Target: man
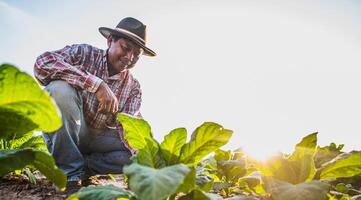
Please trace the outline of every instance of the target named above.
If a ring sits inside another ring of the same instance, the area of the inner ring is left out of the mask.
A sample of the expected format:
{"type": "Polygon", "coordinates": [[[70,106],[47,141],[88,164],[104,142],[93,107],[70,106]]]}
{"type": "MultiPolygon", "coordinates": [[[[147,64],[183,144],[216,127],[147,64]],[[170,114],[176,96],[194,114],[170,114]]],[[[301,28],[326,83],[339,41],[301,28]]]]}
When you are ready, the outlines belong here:
{"type": "Polygon", "coordinates": [[[129,69],[133,68],[141,55],[153,56],[157,54],[146,46],[146,26],[136,19],[128,17],[120,21],[115,29],[103,27],[99,28],[100,33],[107,39],[108,50],[102,50],[86,44],[74,45],[52,52],[46,52],[37,58],[34,68],[35,77],[45,88],[53,98],[61,111],[63,123],[62,127],[53,133],[43,133],[43,137],[49,150],[53,156],[58,167],[62,169],[67,176],[68,186],[79,185],[80,180],[85,180],[89,177],[96,174],[121,173],[123,165],[130,163],[131,150],[127,144],[122,138],[123,130],[121,126],[116,120],[115,113],[120,112],[140,117],[139,109],[141,104],[141,91],[139,83],[131,74],[129,69]]]}

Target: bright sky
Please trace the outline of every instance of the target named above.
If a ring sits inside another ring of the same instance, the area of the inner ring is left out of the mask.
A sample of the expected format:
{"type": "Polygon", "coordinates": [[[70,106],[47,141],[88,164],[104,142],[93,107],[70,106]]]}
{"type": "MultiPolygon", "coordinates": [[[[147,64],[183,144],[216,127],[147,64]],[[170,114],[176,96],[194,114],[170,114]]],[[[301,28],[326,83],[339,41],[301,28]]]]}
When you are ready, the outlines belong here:
{"type": "Polygon", "coordinates": [[[98,1],[82,0],[78,1],[64,0],[60,1],[0,0],[0,63],[9,62],[32,74],[32,67],[36,57],[45,51],[59,49],[68,44],[86,43],[102,48],[106,48],[106,41],[97,30],[99,26],[114,27],[124,17],[131,16],[139,19],[147,25],[149,46],[160,55],[156,57],[142,57],[134,71],[136,78],[140,81],[143,92],[142,115],[151,124],[155,136],[159,141],[171,130],[178,127],[186,127],[190,135],[196,127],[206,121],[214,121],[234,131],[234,136],[224,149],[233,149],[240,147],[259,159],[271,155],[278,151],[290,152],[298,141],[304,136],[315,131],[319,131],[319,145],[325,145],[331,142],[344,143],[347,150],[360,149],[361,117],[361,4],[358,0],[333,1],[329,0],[319,1],[243,1],[229,0],[219,1],[161,0],[147,1],[118,0],[98,1]]]}

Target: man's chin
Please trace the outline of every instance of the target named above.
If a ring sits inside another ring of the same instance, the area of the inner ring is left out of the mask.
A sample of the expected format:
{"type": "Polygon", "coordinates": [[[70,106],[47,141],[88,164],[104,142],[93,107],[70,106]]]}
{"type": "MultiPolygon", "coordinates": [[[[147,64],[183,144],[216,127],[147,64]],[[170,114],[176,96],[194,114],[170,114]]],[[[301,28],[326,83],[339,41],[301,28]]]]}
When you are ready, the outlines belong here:
{"type": "Polygon", "coordinates": [[[119,73],[125,71],[127,68],[127,66],[124,66],[124,65],[120,67],[117,67],[117,72],[119,73]]]}

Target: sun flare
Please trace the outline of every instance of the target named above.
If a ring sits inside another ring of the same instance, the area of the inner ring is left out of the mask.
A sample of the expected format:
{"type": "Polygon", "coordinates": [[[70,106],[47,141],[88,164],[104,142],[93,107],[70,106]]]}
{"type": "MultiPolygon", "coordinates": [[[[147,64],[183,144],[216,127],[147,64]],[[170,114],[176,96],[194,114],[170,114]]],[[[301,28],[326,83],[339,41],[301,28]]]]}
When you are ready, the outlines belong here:
{"type": "Polygon", "coordinates": [[[245,148],[244,151],[247,156],[252,159],[263,162],[269,159],[273,156],[277,155],[279,151],[270,151],[269,149],[265,148],[252,149],[250,148],[245,148]]]}

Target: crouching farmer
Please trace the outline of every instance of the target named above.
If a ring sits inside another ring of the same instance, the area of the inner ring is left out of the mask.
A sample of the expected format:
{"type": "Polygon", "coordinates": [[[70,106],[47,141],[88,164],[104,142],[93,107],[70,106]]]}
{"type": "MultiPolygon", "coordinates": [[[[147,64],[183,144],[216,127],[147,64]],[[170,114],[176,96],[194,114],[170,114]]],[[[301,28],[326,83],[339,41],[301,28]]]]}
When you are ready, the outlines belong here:
{"type": "Polygon", "coordinates": [[[35,77],[45,88],[55,101],[61,111],[63,124],[61,128],[53,133],[42,133],[49,151],[55,159],[57,165],[67,176],[68,190],[77,189],[82,179],[84,184],[89,177],[96,174],[121,173],[124,165],[130,163],[131,149],[123,139],[123,128],[116,119],[116,112],[126,113],[134,116],[141,117],[139,110],[141,105],[141,91],[139,82],[133,77],[129,70],[133,68],[141,55],[153,56],[157,54],[146,46],[146,25],[131,17],[121,20],[115,29],[103,27],[99,28],[100,33],[106,38],[108,49],[104,50],[85,44],[75,44],[59,50],[44,53],[37,58],[34,68],[35,77]]]}

